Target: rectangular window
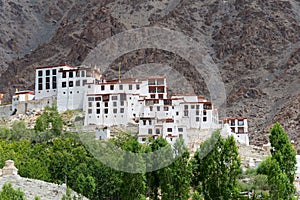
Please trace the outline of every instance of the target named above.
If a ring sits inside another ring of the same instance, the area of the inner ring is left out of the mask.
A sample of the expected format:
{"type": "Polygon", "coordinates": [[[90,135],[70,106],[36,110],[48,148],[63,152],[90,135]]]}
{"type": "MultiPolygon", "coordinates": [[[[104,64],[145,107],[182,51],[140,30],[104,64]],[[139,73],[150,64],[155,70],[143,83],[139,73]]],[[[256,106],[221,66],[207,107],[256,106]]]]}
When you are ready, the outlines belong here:
{"type": "Polygon", "coordinates": [[[87,82],[87,80],[83,80],[82,85],[85,86],[87,82]]]}
{"type": "Polygon", "coordinates": [[[122,106],[124,106],[124,101],[121,101],[120,104],[122,106]]]}
{"type": "Polygon", "coordinates": [[[105,85],[101,85],[101,89],[102,91],[105,90],[105,85]]]}
{"type": "Polygon", "coordinates": [[[108,109],[104,109],[104,113],[107,114],[108,114],[108,109]]]}
{"type": "Polygon", "coordinates": [[[207,115],[207,111],[205,109],[203,112],[204,117],[205,116],[207,115]]]}
{"type": "Polygon", "coordinates": [[[100,109],[98,109],[96,110],[97,114],[100,114],[100,109]]]}
{"type": "Polygon", "coordinates": [[[163,99],[163,94],[160,94],[158,95],[159,99],[163,99]]]}
{"type": "Polygon", "coordinates": [[[38,90],[43,90],[43,84],[38,84],[38,90]]]}
{"type": "Polygon", "coordinates": [[[199,115],[200,114],[199,110],[196,110],[196,115],[199,115]]]}
{"type": "Polygon", "coordinates": [[[46,82],[46,89],[50,89],[50,83],[48,82],[46,82]]]}
{"type": "Polygon", "coordinates": [[[143,120],[143,125],[146,125],[146,120],[143,120]]]}
{"type": "Polygon", "coordinates": [[[196,105],[196,109],[199,110],[200,106],[198,105],[196,105]]]}
{"type": "Polygon", "coordinates": [[[191,109],[195,109],[195,105],[191,105],[191,109]]]}
{"type": "Polygon", "coordinates": [[[66,82],[62,82],[62,88],[65,88],[66,86],[66,82]]]}
{"type": "Polygon", "coordinates": [[[70,72],[69,73],[69,78],[73,78],[73,71],[72,71],[70,72]]]}
{"type": "Polygon", "coordinates": [[[73,81],[69,81],[69,87],[73,87],[73,81]]]}
{"type": "Polygon", "coordinates": [[[41,70],[38,71],[38,76],[43,76],[43,71],[41,70]]]}
{"type": "Polygon", "coordinates": [[[152,125],[152,120],[149,120],[149,125],[152,125]]]}
{"type": "Polygon", "coordinates": [[[167,128],[167,132],[172,132],[172,128],[167,128]]]}
{"type": "Polygon", "coordinates": [[[130,84],[129,86],[129,90],[132,90],[132,85],[130,84]]]}
{"type": "Polygon", "coordinates": [[[184,109],[187,110],[188,110],[188,105],[184,105],[184,109]]]}
{"type": "Polygon", "coordinates": [[[94,97],[88,97],[88,101],[94,101],[94,97]]]}
{"type": "Polygon", "coordinates": [[[160,107],[158,105],[157,107],[157,111],[160,111],[160,107]]]}
{"type": "Polygon", "coordinates": [[[156,129],[156,134],[160,134],[160,129],[156,129]]]}
{"type": "Polygon", "coordinates": [[[92,102],[88,102],[89,107],[92,107],[92,102]]]}
{"type": "Polygon", "coordinates": [[[198,117],[196,117],[196,122],[199,122],[200,120],[200,118],[198,117]]]}
{"type": "Polygon", "coordinates": [[[118,100],[118,96],[112,96],[112,100],[118,100]]]}
{"type": "Polygon", "coordinates": [[[207,117],[203,117],[203,122],[206,122],[207,121],[207,117]]]}
{"type": "Polygon", "coordinates": [[[188,111],[184,111],[184,116],[187,117],[188,115],[188,111]]]}
{"type": "Polygon", "coordinates": [[[117,109],[113,109],[113,113],[116,114],[117,113],[117,109]]]}
{"type": "Polygon", "coordinates": [[[56,76],[53,76],[52,79],[52,88],[55,89],[57,88],[57,83],[56,76]]]}
{"type": "Polygon", "coordinates": [[[119,86],[119,90],[123,90],[123,85],[121,83],[119,86]]]}
{"type": "Polygon", "coordinates": [[[95,101],[101,101],[101,97],[95,97],[95,101]]]}
{"type": "MultiPolygon", "coordinates": [[[[100,107],[100,102],[97,102],[96,105],[98,107],[100,107]]],[[[96,96],[96,98],[97,98],[97,97],[96,96]]]]}
{"type": "Polygon", "coordinates": [[[108,102],[105,102],[105,107],[108,107],[108,102]]]}
{"type": "Polygon", "coordinates": [[[140,89],[140,85],[138,83],[136,86],[136,90],[139,90],[140,89]]]}
{"type": "Polygon", "coordinates": [[[178,128],[178,132],[183,132],[183,128],[178,128]]]}
{"type": "Polygon", "coordinates": [[[120,108],[120,113],[124,113],[124,108],[120,108]]]}
{"type": "Polygon", "coordinates": [[[77,80],[76,82],[76,86],[80,86],[80,80],[77,80]]]}
{"type": "Polygon", "coordinates": [[[149,107],[150,111],[153,111],[153,106],[151,106],[149,107]]]}
{"type": "Polygon", "coordinates": [[[63,72],[62,77],[65,78],[66,78],[66,72],[63,72]]]}
{"type": "Polygon", "coordinates": [[[114,90],[114,85],[110,85],[110,90],[114,90]]]}
{"type": "Polygon", "coordinates": [[[168,111],[169,109],[169,107],[164,107],[164,111],[168,111]]]}
{"type": "Polygon", "coordinates": [[[152,129],[148,129],[148,134],[152,134],[152,129]]]}
{"type": "Polygon", "coordinates": [[[57,73],[56,69],[53,69],[52,71],[52,75],[56,75],[57,73]]]}
{"type": "Polygon", "coordinates": [[[81,71],[81,77],[85,77],[85,71],[81,71]]]}
{"type": "Polygon", "coordinates": [[[113,107],[117,107],[117,102],[113,102],[113,107]]]}
{"type": "Polygon", "coordinates": [[[91,114],[92,113],[92,109],[88,109],[88,114],[91,114]]]}
{"type": "Polygon", "coordinates": [[[50,70],[46,70],[46,76],[50,76],[50,70]]]}

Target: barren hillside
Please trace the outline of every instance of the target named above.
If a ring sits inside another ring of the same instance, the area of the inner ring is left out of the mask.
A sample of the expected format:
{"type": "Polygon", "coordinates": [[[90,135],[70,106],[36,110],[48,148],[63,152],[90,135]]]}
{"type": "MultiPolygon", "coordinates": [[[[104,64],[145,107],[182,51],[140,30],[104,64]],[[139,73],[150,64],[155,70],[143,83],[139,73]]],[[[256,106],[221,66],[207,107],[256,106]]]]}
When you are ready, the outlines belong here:
{"type": "MultiPolygon", "coordinates": [[[[103,0],[99,1],[93,0],[82,1],[78,0],[48,1],[18,1],[0,0],[0,60],[0,74],[0,91],[5,93],[7,102],[15,89],[33,88],[34,75],[33,71],[35,66],[65,63],[76,65],[81,64],[92,49],[102,41],[124,31],[144,27],[157,27],[166,28],[180,32],[192,38],[204,48],[220,71],[226,89],[227,103],[222,109],[226,108],[227,116],[244,116],[249,118],[252,143],[261,144],[265,142],[269,127],[275,121],[281,122],[292,137],[299,145],[298,136],[300,129],[299,109],[300,79],[300,43],[299,39],[300,31],[300,0],[276,0],[272,1],[254,0],[223,1],[175,0],[103,0]]],[[[121,63],[122,67],[121,71],[123,75],[136,66],[151,63],[165,64],[177,70],[190,84],[196,93],[210,96],[202,75],[186,60],[181,56],[174,53],[159,49],[150,49],[146,48],[126,53],[115,60],[110,69],[105,72],[107,76],[117,77],[118,72],[117,64],[121,63]]]]}

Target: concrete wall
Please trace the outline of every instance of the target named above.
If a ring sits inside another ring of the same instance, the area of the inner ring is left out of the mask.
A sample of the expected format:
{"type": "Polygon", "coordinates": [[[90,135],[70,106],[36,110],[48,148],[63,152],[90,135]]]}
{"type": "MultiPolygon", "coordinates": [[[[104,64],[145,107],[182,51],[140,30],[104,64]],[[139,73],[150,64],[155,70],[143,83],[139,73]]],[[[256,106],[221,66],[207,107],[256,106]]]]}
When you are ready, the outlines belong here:
{"type": "Polygon", "coordinates": [[[0,117],[10,116],[12,113],[12,105],[11,104],[9,105],[4,105],[0,106],[0,117]]]}

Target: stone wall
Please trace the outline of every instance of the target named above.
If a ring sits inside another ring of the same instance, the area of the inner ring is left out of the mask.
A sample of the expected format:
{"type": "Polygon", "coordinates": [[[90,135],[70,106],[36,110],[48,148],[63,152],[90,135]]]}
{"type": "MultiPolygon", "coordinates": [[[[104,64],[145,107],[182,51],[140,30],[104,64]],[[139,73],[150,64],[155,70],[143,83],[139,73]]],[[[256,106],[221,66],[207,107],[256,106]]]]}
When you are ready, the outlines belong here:
{"type": "Polygon", "coordinates": [[[12,105],[4,105],[0,106],[0,117],[10,116],[12,113],[12,105]]]}

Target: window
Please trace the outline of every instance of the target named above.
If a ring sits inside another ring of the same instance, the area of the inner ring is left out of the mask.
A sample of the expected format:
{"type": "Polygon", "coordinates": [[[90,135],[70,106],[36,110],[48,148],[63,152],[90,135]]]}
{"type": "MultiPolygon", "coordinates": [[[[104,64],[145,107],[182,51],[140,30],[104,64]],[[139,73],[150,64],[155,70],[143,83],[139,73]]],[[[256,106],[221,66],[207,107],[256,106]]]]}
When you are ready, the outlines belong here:
{"type": "Polygon", "coordinates": [[[203,117],[203,122],[206,122],[207,121],[207,117],[203,117]]]}
{"type": "Polygon", "coordinates": [[[117,102],[113,102],[113,107],[117,107],[117,102]]]}
{"type": "Polygon", "coordinates": [[[69,81],[69,87],[73,87],[73,81],[69,81]]]}
{"type": "Polygon", "coordinates": [[[138,83],[136,86],[136,90],[139,90],[140,89],[140,85],[138,83]]]}
{"type": "Polygon", "coordinates": [[[149,125],[152,125],[152,120],[149,120],[149,125]]]}
{"type": "Polygon", "coordinates": [[[46,70],[46,76],[50,76],[50,70],[46,70]]]}
{"type": "Polygon", "coordinates": [[[196,117],[196,122],[199,122],[200,120],[200,118],[198,117],[196,117]]]}
{"type": "Polygon", "coordinates": [[[100,102],[97,102],[96,105],[98,107],[100,107],[100,102]]]}
{"type": "Polygon", "coordinates": [[[121,83],[119,86],[119,90],[123,90],[123,85],[121,83]]]}
{"type": "Polygon", "coordinates": [[[56,75],[57,74],[56,71],[57,73],[56,69],[53,69],[52,71],[52,75],[56,75]]]}
{"type": "Polygon", "coordinates": [[[105,85],[101,85],[101,89],[102,91],[105,90],[105,85]]]}
{"type": "Polygon", "coordinates": [[[89,107],[92,107],[92,102],[88,102],[89,107]]]}
{"type": "Polygon", "coordinates": [[[66,78],[66,72],[63,72],[62,77],[65,78],[66,78]]]}
{"type": "Polygon", "coordinates": [[[91,114],[92,113],[92,109],[88,109],[88,113],[91,114]]]}
{"type": "Polygon", "coordinates": [[[178,128],[178,132],[183,132],[183,128],[178,128]]]}
{"type": "Polygon", "coordinates": [[[69,73],[69,78],[73,78],[73,71],[72,71],[70,72],[69,73]]]}
{"type": "Polygon", "coordinates": [[[158,95],[159,99],[163,99],[163,94],[160,94],[158,95]]]}
{"type": "Polygon", "coordinates": [[[76,77],[80,77],[80,72],[78,71],[76,71],[76,77]]]}
{"type": "Polygon", "coordinates": [[[110,85],[110,90],[114,90],[114,85],[110,85]]]}
{"type": "Polygon", "coordinates": [[[184,116],[187,117],[188,115],[188,111],[184,111],[184,116]]]}
{"type": "Polygon", "coordinates": [[[129,86],[129,90],[132,90],[132,85],[130,84],[129,86]]]}
{"type": "Polygon", "coordinates": [[[150,111],[153,111],[153,106],[148,107],[150,108],[150,111]]]}
{"type": "Polygon", "coordinates": [[[50,89],[50,77],[46,77],[46,89],[50,89]]]}
{"type": "Polygon", "coordinates": [[[169,109],[169,107],[164,107],[164,111],[168,111],[169,109]]]}
{"type": "Polygon", "coordinates": [[[62,82],[62,88],[65,88],[66,86],[66,82],[62,82]]]}
{"type": "Polygon", "coordinates": [[[83,80],[82,85],[85,86],[87,82],[87,80],[83,80]]]}
{"type": "Polygon", "coordinates": [[[120,108],[120,113],[124,113],[124,108],[120,108]]]}
{"type": "Polygon", "coordinates": [[[96,113],[99,114],[100,114],[100,109],[96,109],[96,113]]]}
{"type": "Polygon", "coordinates": [[[196,109],[199,110],[200,106],[198,105],[196,105],[196,109]]]}
{"type": "Polygon", "coordinates": [[[191,105],[191,109],[195,109],[195,105],[191,105]]]}
{"type": "Polygon", "coordinates": [[[124,101],[121,101],[120,104],[122,106],[124,106],[124,101]]]}
{"type": "Polygon", "coordinates": [[[167,128],[167,132],[172,132],[172,128],[167,128]]]}
{"type": "Polygon", "coordinates": [[[117,113],[117,109],[113,109],[113,113],[116,114],[117,113]]]}
{"type": "Polygon", "coordinates": [[[118,96],[112,96],[112,100],[118,100],[118,96]]]}
{"type": "Polygon", "coordinates": [[[160,107],[158,105],[157,107],[157,111],[160,111],[160,107]]]}
{"type": "Polygon", "coordinates": [[[204,117],[206,114],[207,116],[207,111],[205,109],[203,112],[204,117]]]}
{"type": "Polygon", "coordinates": [[[188,110],[188,105],[184,105],[184,109],[187,110],[188,110]]]}
{"type": "Polygon", "coordinates": [[[178,110],[176,113],[176,116],[180,115],[179,114],[178,110]]]}
{"type": "Polygon", "coordinates": [[[244,121],[242,120],[238,120],[238,126],[243,126],[244,125],[244,121]]]}
{"type": "Polygon", "coordinates": [[[101,101],[101,97],[95,97],[95,101],[101,101]]]}
{"type": "Polygon", "coordinates": [[[196,115],[199,115],[200,114],[199,110],[196,110],[196,115]]]}
{"type": "Polygon", "coordinates": [[[43,71],[41,70],[38,71],[38,76],[43,76],[43,71]]]}
{"type": "Polygon", "coordinates": [[[53,78],[52,76],[52,88],[55,89],[57,88],[57,84],[56,77],[55,75],[53,78]]]}
{"type": "Polygon", "coordinates": [[[108,102],[105,102],[105,107],[108,107],[108,102]]]}
{"type": "Polygon", "coordinates": [[[148,129],[148,134],[152,134],[152,129],[148,129]]]}
{"type": "Polygon", "coordinates": [[[156,134],[160,134],[160,129],[156,129],[156,134]]]}
{"type": "Polygon", "coordinates": [[[81,71],[81,77],[85,77],[85,71],[81,71]]]}
{"type": "Polygon", "coordinates": [[[94,101],[94,97],[88,97],[88,101],[94,101]]]}
{"type": "Polygon", "coordinates": [[[146,120],[143,120],[143,125],[146,125],[146,120]]]}
{"type": "Polygon", "coordinates": [[[76,82],[76,86],[80,86],[80,80],[77,80],[76,82]]]}
{"type": "Polygon", "coordinates": [[[104,113],[107,114],[108,114],[108,109],[104,109],[104,113]]]}

